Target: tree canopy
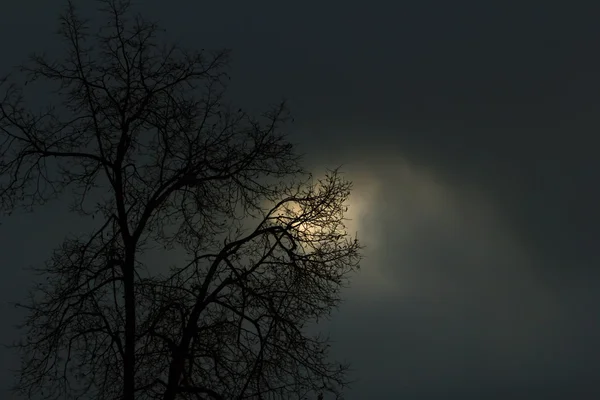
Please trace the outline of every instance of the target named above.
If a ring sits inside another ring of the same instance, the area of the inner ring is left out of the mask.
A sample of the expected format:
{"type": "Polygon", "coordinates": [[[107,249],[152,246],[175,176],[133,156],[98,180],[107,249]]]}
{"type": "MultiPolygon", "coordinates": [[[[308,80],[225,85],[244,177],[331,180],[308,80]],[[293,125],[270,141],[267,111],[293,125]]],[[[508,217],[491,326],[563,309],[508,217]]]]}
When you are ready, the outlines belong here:
{"type": "Polygon", "coordinates": [[[229,51],[194,51],[165,43],[158,25],[133,12],[128,1],[102,0],[98,20],[84,20],[70,2],[60,18],[59,34],[66,46],[64,53],[52,55],[38,54],[0,82],[0,202],[5,213],[22,206],[31,209],[53,199],[70,199],[73,213],[89,222],[89,233],[67,236],[45,264],[35,268],[42,279],[32,288],[29,299],[19,305],[28,313],[22,327],[24,338],[16,345],[23,356],[17,391],[34,399],[305,399],[328,393],[339,396],[347,382],[347,365],[329,359],[327,337],[309,333],[306,327],[329,314],[340,303],[340,291],[360,262],[360,244],[343,226],[352,184],[336,169],[315,180],[305,169],[284,132],[289,116],[284,102],[255,117],[225,101],[229,51]],[[29,105],[30,86],[38,84],[52,91],[52,104],[38,110],[29,105]],[[179,255],[173,265],[155,266],[144,255],[155,251],[173,252],[179,255]]]}

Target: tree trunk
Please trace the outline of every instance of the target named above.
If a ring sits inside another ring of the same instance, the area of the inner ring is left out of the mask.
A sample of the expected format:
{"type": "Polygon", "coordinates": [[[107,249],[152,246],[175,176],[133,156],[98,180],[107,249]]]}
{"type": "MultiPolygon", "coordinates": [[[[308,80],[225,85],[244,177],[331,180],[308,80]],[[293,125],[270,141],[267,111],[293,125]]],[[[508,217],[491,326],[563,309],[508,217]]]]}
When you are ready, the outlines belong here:
{"type": "Polygon", "coordinates": [[[124,276],[125,316],[126,314],[125,329],[125,348],[124,375],[123,400],[135,400],[135,352],[136,342],[135,338],[136,326],[136,312],[134,286],[134,256],[131,251],[127,251],[123,272],[124,276]]]}

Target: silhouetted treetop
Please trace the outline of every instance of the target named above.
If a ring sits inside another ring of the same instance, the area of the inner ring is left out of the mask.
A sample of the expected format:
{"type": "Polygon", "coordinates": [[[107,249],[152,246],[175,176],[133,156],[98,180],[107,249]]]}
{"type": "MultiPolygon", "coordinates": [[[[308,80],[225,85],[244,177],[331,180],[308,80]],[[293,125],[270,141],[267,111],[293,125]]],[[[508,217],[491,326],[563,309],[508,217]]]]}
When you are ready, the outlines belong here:
{"type": "Polygon", "coordinates": [[[352,185],[335,169],[316,180],[302,168],[301,161],[283,132],[289,114],[283,102],[256,117],[225,102],[229,51],[191,51],[165,42],[157,25],[132,12],[129,1],[103,0],[99,20],[83,20],[71,2],[60,19],[59,34],[67,49],[58,55],[35,55],[15,73],[3,79],[0,107],[0,203],[6,213],[18,207],[31,208],[58,197],[72,200],[72,212],[90,221],[89,233],[67,236],[44,265],[36,268],[44,283],[34,285],[29,300],[20,305],[29,313],[22,327],[25,338],[17,345],[24,357],[17,390],[27,396],[48,399],[80,398],[105,399],[303,399],[324,392],[339,396],[346,383],[346,366],[328,359],[328,338],[309,334],[307,326],[328,315],[340,303],[340,290],[360,260],[360,244],[348,235],[343,222],[352,185]],[[51,104],[38,110],[30,106],[31,84],[53,90],[51,104]],[[159,250],[173,254],[173,265],[154,265],[150,255],[159,250]]]}

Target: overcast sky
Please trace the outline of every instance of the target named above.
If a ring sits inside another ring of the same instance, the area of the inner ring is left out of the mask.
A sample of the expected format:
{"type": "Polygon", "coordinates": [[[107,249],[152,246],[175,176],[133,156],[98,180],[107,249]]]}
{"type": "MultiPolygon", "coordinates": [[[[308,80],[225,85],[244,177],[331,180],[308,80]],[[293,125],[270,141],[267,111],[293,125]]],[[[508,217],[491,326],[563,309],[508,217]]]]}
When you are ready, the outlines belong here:
{"type": "MultiPolygon", "coordinates": [[[[468,1],[214,1],[140,1],[147,16],[160,20],[170,37],[191,48],[233,48],[231,100],[257,110],[286,96],[296,119],[290,136],[307,155],[307,165],[316,172],[340,163],[356,185],[350,208],[354,227],[368,247],[362,269],[345,295],[347,301],[326,328],[331,330],[337,356],[352,361],[356,383],[348,393],[347,399],[558,399],[591,398],[599,395],[600,327],[598,312],[600,301],[598,151],[600,124],[600,2],[468,1]]],[[[44,260],[61,235],[78,226],[54,203],[35,214],[4,219],[0,228],[0,299],[4,320],[0,327],[0,342],[12,341],[19,315],[5,303],[22,298],[29,279],[22,267],[44,260]]],[[[58,44],[54,32],[61,1],[6,1],[0,14],[1,73],[35,50],[50,50],[58,44]]],[[[0,358],[2,392],[9,384],[8,368],[17,360],[1,349],[0,358]]],[[[89,8],[92,1],[78,2],[89,8]]]]}

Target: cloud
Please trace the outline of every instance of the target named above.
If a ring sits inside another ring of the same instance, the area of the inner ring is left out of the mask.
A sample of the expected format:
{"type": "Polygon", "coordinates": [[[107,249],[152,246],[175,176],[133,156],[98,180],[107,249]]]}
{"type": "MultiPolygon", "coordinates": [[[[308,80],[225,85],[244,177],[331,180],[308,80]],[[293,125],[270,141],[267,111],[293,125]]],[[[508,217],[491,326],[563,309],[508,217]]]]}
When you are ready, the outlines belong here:
{"type": "Polygon", "coordinates": [[[349,166],[348,175],[356,183],[349,211],[360,237],[367,246],[362,270],[355,277],[345,306],[331,324],[335,339],[340,341],[339,352],[361,367],[356,373],[364,381],[359,387],[377,387],[383,380],[390,391],[394,384],[404,385],[403,393],[411,389],[428,391],[428,382],[434,381],[445,387],[472,387],[474,377],[491,385],[503,379],[513,383],[561,369],[552,357],[566,358],[568,353],[559,348],[569,330],[564,328],[565,308],[539,274],[537,262],[494,202],[474,187],[450,185],[432,171],[400,158],[380,159],[375,163],[349,166]]]}

